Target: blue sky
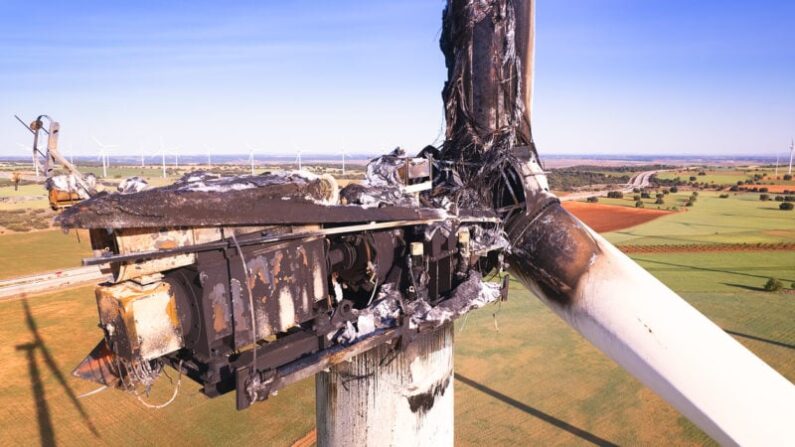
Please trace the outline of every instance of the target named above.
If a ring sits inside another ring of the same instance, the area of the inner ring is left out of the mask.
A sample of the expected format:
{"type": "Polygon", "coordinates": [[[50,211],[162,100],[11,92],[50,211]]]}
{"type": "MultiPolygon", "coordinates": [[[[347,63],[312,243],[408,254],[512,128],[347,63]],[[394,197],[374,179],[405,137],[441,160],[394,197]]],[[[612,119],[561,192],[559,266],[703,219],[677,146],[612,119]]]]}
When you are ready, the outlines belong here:
{"type": "MultiPolygon", "coordinates": [[[[62,122],[62,146],[67,153],[92,154],[98,150],[90,137],[119,146],[113,154],[155,153],[160,137],[183,153],[204,153],[206,145],[225,153],[244,153],[248,142],[262,153],[323,152],[377,152],[399,145],[414,150],[440,138],[444,126],[440,92],[446,73],[438,46],[443,0],[422,0],[206,2],[37,2],[35,8],[28,2],[0,0],[0,155],[19,153],[18,143],[29,143],[28,136],[11,115],[50,114],[62,122]]],[[[542,153],[669,154],[769,154],[786,149],[795,129],[795,2],[765,1],[539,0],[538,5],[534,134],[542,153]]]]}

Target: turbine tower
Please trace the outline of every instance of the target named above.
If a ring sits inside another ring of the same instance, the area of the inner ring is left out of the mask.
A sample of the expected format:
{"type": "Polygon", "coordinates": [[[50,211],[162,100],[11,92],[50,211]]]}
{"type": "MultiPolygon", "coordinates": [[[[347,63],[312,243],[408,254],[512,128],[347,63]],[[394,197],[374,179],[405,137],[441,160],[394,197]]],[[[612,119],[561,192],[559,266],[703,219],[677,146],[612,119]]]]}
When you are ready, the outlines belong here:
{"type": "Polygon", "coordinates": [[[344,177],[346,169],[345,163],[346,151],[343,149],[341,154],[342,158],[342,174],[344,177]]]}
{"type": "Polygon", "coordinates": [[[252,145],[247,142],[246,145],[249,150],[249,155],[248,159],[250,167],[250,172],[252,176],[255,175],[254,167],[255,153],[255,149],[252,145]]]}
{"type": "Polygon", "coordinates": [[[301,171],[302,169],[302,158],[301,160],[302,151],[298,149],[296,158],[298,166],[298,170],[301,171]]]}
{"type": "Polygon", "coordinates": [[[212,157],[211,159],[212,152],[212,148],[205,144],[204,146],[206,150],[207,160],[207,167],[209,170],[212,166],[212,157]]]}
{"type": "Polygon", "coordinates": [[[108,153],[108,149],[115,148],[118,146],[116,145],[107,145],[100,142],[97,138],[92,136],[92,138],[96,144],[100,147],[100,153],[99,157],[102,162],[103,174],[103,178],[107,176],[107,168],[109,165],[108,153]]]}
{"type": "Polygon", "coordinates": [[[790,158],[789,163],[788,174],[791,175],[792,173],[793,155],[795,152],[795,139],[793,139],[792,141],[791,139],[790,152],[790,158]]]}
{"type": "Polygon", "coordinates": [[[165,159],[166,155],[164,142],[162,136],[160,138],[161,166],[162,166],[162,177],[167,179],[166,163],[165,159]]]}

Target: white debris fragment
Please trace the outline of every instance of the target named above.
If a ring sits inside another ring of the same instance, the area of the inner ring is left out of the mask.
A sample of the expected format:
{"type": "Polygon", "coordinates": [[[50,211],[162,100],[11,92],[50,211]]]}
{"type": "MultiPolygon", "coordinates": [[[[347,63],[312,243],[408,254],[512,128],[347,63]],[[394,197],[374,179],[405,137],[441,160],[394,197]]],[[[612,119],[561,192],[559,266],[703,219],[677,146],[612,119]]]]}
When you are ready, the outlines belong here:
{"type": "Polygon", "coordinates": [[[144,178],[137,176],[127,178],[120,183],[117,187],[117,191],[122,194],[128,194],[140,192],[148,189],[149,185],[147,181],[144,178]]]}

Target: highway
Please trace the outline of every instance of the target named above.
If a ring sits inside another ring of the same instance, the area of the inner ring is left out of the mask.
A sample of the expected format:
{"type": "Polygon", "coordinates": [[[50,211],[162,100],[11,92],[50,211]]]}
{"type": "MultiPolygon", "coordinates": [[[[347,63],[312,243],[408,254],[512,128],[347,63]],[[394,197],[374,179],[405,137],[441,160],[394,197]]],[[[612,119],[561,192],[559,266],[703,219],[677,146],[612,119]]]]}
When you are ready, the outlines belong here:
{"type": "MultiPolygon", "coordinates": [[[[627,193],[631,192],[636,188],[645,188],[650,186],[650,180],[653,175],[665,171],[659,170],[653,170],[651,171],[646,171],[633,175],[627,184],[621,186],[618,190],[627,193]]],[[[601,190],[597,191],[583,191],[573,193],[560,197],[560,201],[573,201],[582,200],[592,196],[598,196],[596,197],[606,196],[610,190],[601,190]]]]}

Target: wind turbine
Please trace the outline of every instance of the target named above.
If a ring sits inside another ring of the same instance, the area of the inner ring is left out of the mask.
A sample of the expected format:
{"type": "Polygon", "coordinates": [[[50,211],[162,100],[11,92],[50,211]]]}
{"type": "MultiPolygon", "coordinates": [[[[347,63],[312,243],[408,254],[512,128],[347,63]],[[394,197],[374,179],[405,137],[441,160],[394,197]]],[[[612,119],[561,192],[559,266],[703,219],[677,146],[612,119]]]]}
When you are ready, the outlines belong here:
{"type": "Polygon", "coordinates": [[[143,146],[143,143],[139,143],[139,150],[141,158],[141,168],[144,168],[145,166],[145,158],[143,146]]]}
{"type": "Polygon", "coordinates": [[[249,152],[249,156],[248,158],[250,166],[250,171],[252,176],[255,175],[254,166],[254,155],[255,149],[251,144],[247,143],[246,144],[247,148],[248,146],[249,152]]]}
{"type": "MultiPolygon", "coordinates": [[[[32,163],[34,167],[35,171],[36,178],[38,179],[39,175],[39,168],[38,159],[35,149],[32,156],[32,163]]],[[[20,147],[28,151],[29,147],[21,143],[17,143],[20,147]]]]}
{"type": "Polygon", "coordinates": [[[298,170],[301,171],[302,169],[302,160],[301,155],[302,157],[302,152],[299,148],[297,151],[296,159],[298,167],[298,170]]]}
{"type": "Polygon", "coordinates": [[[341,154],[342,158],[342,174],[344,177],[346,169],[345,162],[345,158],[347,154],[346,150],[343,149],[341,154]]]}
{"type": "Polygon", "coordinates": [[[206,150],[207,160],[207,166],[209,170],[212,166],[212,157],[211,159],[212,152],[212,148],[205,144],[204,146],[206,150]]]}
{"type": "Polygon", "coordinates": [[[791,175],[792,173],[793,155],[795,152],[795,139],[793,139],[792,141],[791,139],[790,152],[790,158],[789,163],[788,174],[791,175]]]}
{"type": "Polygon", "coordinates": [[[166,155],[164,142],[162,136],[160,138],[161,166],[162,164],[162,176],[163,178],[167,178],[166,164],[165,157],[166,155]]]}
{"type": "Polygon", "coordinates": [[[103,173],[103,177],[107,177],[107,167],[109,166],[108,149],[119,147],[116,145],[106,145],[101,142],[95,137],[92,136],[92,138],[96,144],[100,147],[100,155],[99,157],[102,161],[103,173]]]}

